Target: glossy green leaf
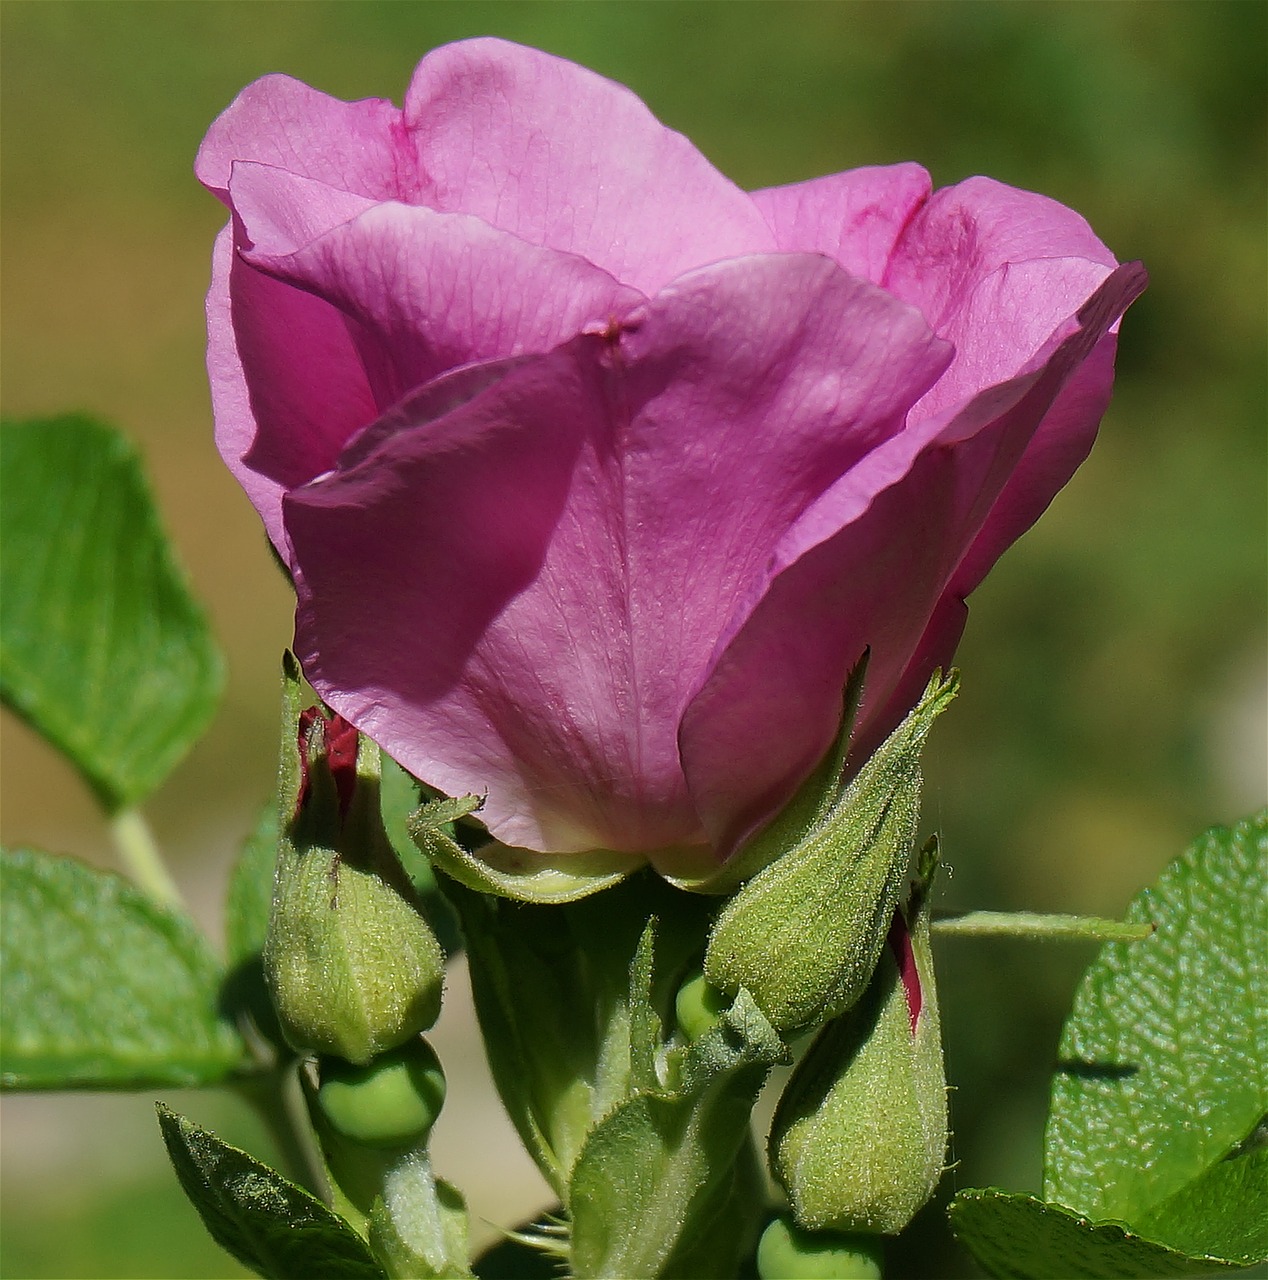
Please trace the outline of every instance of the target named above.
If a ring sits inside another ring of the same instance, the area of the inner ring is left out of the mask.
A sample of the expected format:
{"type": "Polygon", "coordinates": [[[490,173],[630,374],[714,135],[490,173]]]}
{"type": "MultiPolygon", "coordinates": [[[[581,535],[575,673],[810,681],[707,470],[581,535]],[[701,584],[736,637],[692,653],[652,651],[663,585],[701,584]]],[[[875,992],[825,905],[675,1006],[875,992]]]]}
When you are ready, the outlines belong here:
{"type": "Polygon", "coordinates": [[[156,903],[117,875],[95,870],[73,860],[26,850],[3,853],[3,892],[0,896],[0,950],[4,977],[0,989],[0,1078],[6,1088],[134,1088],[160,1085],[193,1086],[219,1081],[238,1065],[245,1051],[239,1036],[218,1012],[222,971],[201,934],[186,916],[156,903]]]}
{"type": "Polygon", "coordinates": [[[384,1280],[385,1274],[358,1233],[317,1199],[245,1152],[222,1141],[214,1134],[159,1104],[158,1114],[164,1140],[179,1181],[215,1241],[240,1262],[270,1280],[384,1280]]]}
{"type": "Polygon", "coordinates": [[[211,718],[222,684],[222,665],[201,610],[190,596],[161,528],[135,450],[117,431],[86,418],[71,416],[5,426],[0,433],[0,544],[0,697],[72,761],[111,812],[138,801],[157,785],[197,739],[211,718]]]}
{"type": "Polygon", "coordinates": [[[1186,1186],[1160,1203],[1134,1224],[1146,1236],[1167,1241],[1173,1247],[1197,1253],[1207,1253],[1249,1265],[1268,1260],[1268,1147],[1257,1146],[1246,1152],[1217,1162],[1186,1186]]]}
{"type": "Polygon", "coordinates": [[[1234,1264],[1216,1259],[1193,1257],[1138,1236],[1119,1223],[1092,1222],[1069,1209],[1022,1194],[1012,1194],[994,1189],[974,1189],[959,1194],[947,1210],[955,1234],[991,1276],[1012,1280],[1118,1280],[1164,1280],[1169,1277],[1189,1277],[1230,1270],[1234,1264]]]}
{"type": "MultiPolygon", "coordinates": [[[[1198,840],[1131,904],[1127,919],[1153,921],[1158,930],[1143,942],[1106,944],[1082,980],[1062,1038],[1047,1135],[1045,1196],[1093,1218],[1140,1223],[1164,1201],[1196,1181],[1250,1136],[1268,1108],[1268,813],[1230,828],[1214,828],[1198,840]]],[[[1212,1220],[1212,1241],[1222,1238],[1225,1230],[1212,1220]]],[[[1225,1215],[1241,1215],[1241,1206],[1229,1202],[1225,1215]]],[[[1168,1225],[1159,1218],[1156,1227],[1165,1240],[1168,1225]]]]}

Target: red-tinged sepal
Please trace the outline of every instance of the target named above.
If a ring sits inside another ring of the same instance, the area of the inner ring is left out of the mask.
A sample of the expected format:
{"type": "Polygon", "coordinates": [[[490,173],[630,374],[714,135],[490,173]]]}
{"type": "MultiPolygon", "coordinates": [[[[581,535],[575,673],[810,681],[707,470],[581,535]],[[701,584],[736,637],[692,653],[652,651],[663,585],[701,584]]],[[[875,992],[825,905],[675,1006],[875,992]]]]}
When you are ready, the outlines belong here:
{"type": "Polygon", "coordinates": [[[929,855],[909,905],[896,911],[875,974],[862,1000],[849,1012],[826,1025],[784,1090],[771,1130],[770,1153],[772,1171],[787,1193],[798,1223],[806,1229],[891,1234],[899,1232],[933,1193],[943,1170],[948,1131],[945,1076],[925,898],[936,854],[929,855]]]}
{"type": "Polygon", "coordinates": [[[361,1065],[431,1026],[440,1011],[444,956],[384,831],[380,807],[380,757],[378,748],[341,717],[330,717],[322,706],[302,709],[298,668],[289,660],[284,675],[279,847],[270,924],[264,954],[266,977],[287,1042],[299,1053],[331,1055],[361,1065]]]}

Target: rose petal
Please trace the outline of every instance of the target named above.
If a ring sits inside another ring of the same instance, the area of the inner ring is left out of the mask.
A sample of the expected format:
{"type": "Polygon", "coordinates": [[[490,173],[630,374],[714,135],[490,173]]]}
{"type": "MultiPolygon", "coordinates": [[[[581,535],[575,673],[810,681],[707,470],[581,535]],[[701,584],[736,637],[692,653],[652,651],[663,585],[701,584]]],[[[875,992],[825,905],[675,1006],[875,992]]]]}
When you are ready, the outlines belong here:
{"type": "Polygon", "coordinates": [[[494,39],[475,39],[438,48],[419,63],[405,100],[404,118],[417,154],[418,190],[411,200],[443,211],[471,213],[532,243],[581,256],[648,295],[688,269],[730,257],[774,250],[773,238],[749,197],[726,179],[683,136],[663,126],[630,90],[560,58],[494,39]]]}
{"type": "Polygon", "coordinates": [[[332,467],[346,441],[376,415],[376,407],[359,358],[340,313],[324,302],[255,271],[235,252],[232,226],[225,226],[215,244],[211,285],[207,299],[208,350],[207,359],[218,450],[261,516],[272,542],[285,561],[290,558],[281,516],[281,494],[332,467]]]}
{"type": "Polygon", "coordinates": [[[936,192],[916,214],[897,243],[884,283],[886,288],[919,307],[935,330],[946,324],[980,282],[1006,264],[1054,259],[1081,258],[1112,269],[1117,263],[1080,215],[1048,197],[1014,188],[988,178],[975,177],[936,192]]]}
{"type": "Polygon", "coordinates": [[[1117,265],[1082,217],[1052,199],[979,177],[936,192],[913,217],[896,244],[882,283],[887,290],[919,307],[933,330],[956,345],[956,358],[947,374],[915,410],[914,418],[931,417],[962,404],[981,391],[1013,377],[1066,318],[1074,313],[1117,265]]]}
{"type": "Polygon", "coordinates": [[[975,589],[1005,549],[1031,527],[1089,454],[1111,396],[1117,338],[1113,332],[1106,334],[1062,388],[1009,479],[983,527],[955,573],[954,589],[965,596],[975,589]]]}
{"type": "Polygon", "coordinates": [[[365,204],[350,219],[340,217],[354,199],[311,182],[256,166],[237,166],[231,190],[255,248],[243,254],[252,265],[328,301],[346,315],[381,410],[413,388],[458,365],[550,349],[587,327],[624,315],[642,296],[581,258],[529,244],[474,217],[394,203],[365,204]]]}
{"type": "Polygon", "coordinates": [[[276,167],[247,161],[234,162],[229,183],[230,204],[240,223],[240,247],[261,259],[290,255],[327,233],[378,206],[380,202],[276,167]]]}
{"type": "Polygon", "coordinates": [[[254,160],[373,199],[402,198],[397,176],[400,156],[395,138],[400,134],[400,111],[389,101],[374,98],[350,103],[337,100],[287,76],[274,74],[261,78],[246,87],[212,125],[200,147],[195,164],[196,175],[205,186],[227,204],[233,163],[254,160]]]}
{"type": "MultiPolygon", "coordinates": [[[[900,677],[886,707],[875,712],[854,745],[856,758],[865,759],[918,697],[934,668],[946,668],[952,659],[968,616],[965,598],[979,585],[1001,554],[1033,525],[1089,453],[1111,394],[1116,335],[1110,331],[1064,385],[1031,440],[974,541],[956,569],[904,674],[900,677]]],[[[1140,270],[1132,297],[1145,287],[1146,277],[1140,270]]]]}
{"type": "MultiPolygon", "coordinates": [[[[838,483],[790,529],[766,577],[737,611],[719,660],[685,713],[680,737],[689,789],[714,846],[723,857],[784,802],[827,747],[838,725],[840,692],[848,670],[868,645],[872,649],[858,742],[874,743],[911,704],[892,697],[899,684],[930,673],[907,665],[914,652],[932,667],[959,624],[952,581],[957,567],[985,524],[1011,473],[1058,395],[1142,286],[1139,271],[1128,266],[1113,274],[1073,321],[1062,326],[1030,368],[1010,382],[982,393],[959,412],[924,422],[890,439],[838,483]]],[[[1052,493],[1064,477],[1048,477],[1052,493]]]]}
{"type": "Polygon", "coordinates": [[[877,285],[882,282],[896,242],[911,218],[928,198],[932,187],[928,173],[918,164],[905,163],[881,167],[866,167],[790,185],[752,192],[752,198],[773,232],[778,249],[785,252],[819,252],[828,255],[848,271],[877,285]]]}
{"type": "Polygon", "coordinates": [[[750,582],[761,577],[786,528],[862,454],[899,428],[907,409],[944,367],[949,354],[915,312],[818,257],[792,255],[735,260],[684,277],[628,319],[624,331],[581,337],[545,357],[524,358],[498,382],[443,418],[377,437],[383,443],[352,466],[289,496],[285,516],[301,569],[297,645],[309,678],[330,702],[414,772],[448,791],[489,791],[484,815],[500,840],[556,852],[597,847],[652,851],[701,842],[701,828],[686,791],[674,735],[685,702],[712,660],[716,639],[750,582]]]}

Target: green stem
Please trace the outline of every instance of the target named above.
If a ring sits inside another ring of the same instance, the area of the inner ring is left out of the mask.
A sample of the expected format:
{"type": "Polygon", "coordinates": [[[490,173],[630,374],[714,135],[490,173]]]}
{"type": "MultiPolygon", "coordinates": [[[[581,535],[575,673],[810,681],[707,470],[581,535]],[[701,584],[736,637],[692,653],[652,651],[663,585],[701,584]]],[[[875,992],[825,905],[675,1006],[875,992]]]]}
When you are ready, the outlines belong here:
{"type": "Polygon", "coordinates": [[[291,1065],[238,1079],[234,1087],[260,1118],[273,1140],[286,1173],[297,1183],[325,1202],[330,1203],[324,1167],[308,1126],[307,1115],[291,1065]]]}
{"type": "Polygon", "coordinates": [[[1086,916],[1024,912],[1010,913],[989,911],[935,912],[931,928],[936,935],[987,937],[1010,937],[1040,940],[1073,940],[1102,942],[1143,940],[1155,932],[1156,926],[1150,922],[1131,922],[1086,916]]]}
{"type": "Polygon", "coordinates": [[[130,878],[155,901],[165,906],[184,909],[183,898],[165,863],[147,821],[139,810],[127,807],[111,817],[109,823],[110,833],[130,878]]]}

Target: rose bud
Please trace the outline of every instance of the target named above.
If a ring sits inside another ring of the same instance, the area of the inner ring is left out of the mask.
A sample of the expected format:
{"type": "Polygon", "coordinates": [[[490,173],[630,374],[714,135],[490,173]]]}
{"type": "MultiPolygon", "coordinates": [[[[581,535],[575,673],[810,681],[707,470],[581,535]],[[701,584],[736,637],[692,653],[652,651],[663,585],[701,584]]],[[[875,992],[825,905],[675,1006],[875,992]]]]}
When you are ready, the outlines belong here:
{"type": "Polygon", "coordinates": [[[281,800],[284,810],[270,921],[264,954],[265,973],[284,1035],[296,1052],[334,1055],[361,1065],[431,1026],[440,1010],[444,958],[439,943],[419,911],[416,896],[391,847],[380,815],[378,747],[337,716],[329,720],[316,708],[296,716],[297,682],[292,676],[287,685],[288,720],[296,743],[284,756],[281,800]]]}
{"type": "Polygon", "coordinates": [[[825,1027],[787,1084],[772,1122],[769,1149],[772,1172],[789,1197],[797,1221],[803,1228],[892,1234],[900,1231],[933,1193],[943,1170],[948,1128],[945,1075],[930,950],[927,913],[921,910],[910,930],[901,910],[895,912],[886,947],[865,996],[854,1009],[825,1027]]]}
{"type": "Polygon", "coordinates": [[[920,751],[935,719],[954,697],[959,683],[954,674],[945,681],[935,675],[920,703],[872,756],[803,840],[751,879],[725,906],[711,933],[703,969],[709,982],[729,996],[746,987],[773,1025],[786,1033],[817,1026],[853,1006],[869,983],[908,870],[918,822],[921,784],[920,751]]]}
{"type": "Polygon", "coordinates": [[[675,997],[675,1018],[678,1028],[688,1040],[696,1040],[717,1024],[732,1002],[707,981],[702,971],[697,971],[678,987],[675,997]]]}
{"type": "Polygon", "coordinates": [[[425,1040],[417,1037],[359,1067],[339,1058],[324,1057],[320,1060],[317,1104],[330,1127],[344,1138],[367,1146],[382,1147],[419,1144],[425,1139],[440,1112],[446,1093],[445,1077],[436,1054],[425,1040]]]}
{"type": "Polygon", "coordinates": [[[851,1236],[833,1232],[810,1232],[800,1227],[786,1214],[780,1214],[769,1223],[759,1242],[756,1258],[759,1280],[882,1280],[880,1241],[874,1236],[851,1236]]]}

